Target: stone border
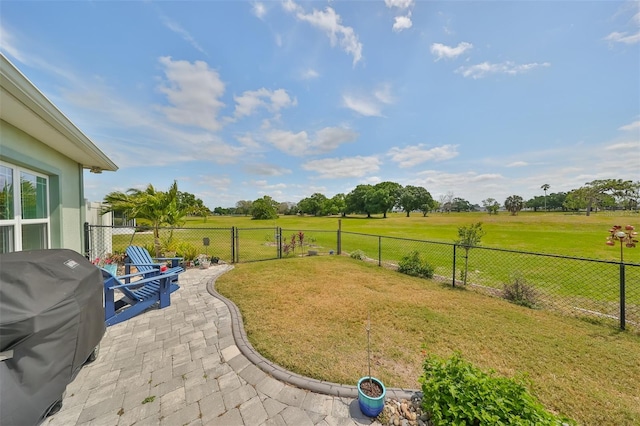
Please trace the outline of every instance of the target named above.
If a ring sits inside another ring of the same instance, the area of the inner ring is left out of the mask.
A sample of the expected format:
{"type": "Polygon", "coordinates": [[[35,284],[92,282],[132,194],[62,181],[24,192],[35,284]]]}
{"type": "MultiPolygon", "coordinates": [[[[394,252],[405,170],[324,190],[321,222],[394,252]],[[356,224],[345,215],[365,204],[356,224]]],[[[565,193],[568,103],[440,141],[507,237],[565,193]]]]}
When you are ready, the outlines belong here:
{"type": "MultiPolygon", "coordinates": [[[[321,381],[303,376],[285,369],[265,358],[255,350],[249,342],[243,326],[242,316],[238,308],[234,303],[217,292],[215,288],[216,278],[223,274],[218,274],[207,282],[206,287],[209,294],[225,303],[230,312],[233,337],[236,345],[244,356],[264,372],[281,381],[299,388],[326,395],[356,399],[359,395],[356,386],[345,385],[325,381],[321,381]]],[[[386,397],[399,400],[404,399],[410,400],[412,396],[422,393],[416,389],[386,388],[386,397]]],[[[232,269],[232,267],[221,273],[232,269]]]]}

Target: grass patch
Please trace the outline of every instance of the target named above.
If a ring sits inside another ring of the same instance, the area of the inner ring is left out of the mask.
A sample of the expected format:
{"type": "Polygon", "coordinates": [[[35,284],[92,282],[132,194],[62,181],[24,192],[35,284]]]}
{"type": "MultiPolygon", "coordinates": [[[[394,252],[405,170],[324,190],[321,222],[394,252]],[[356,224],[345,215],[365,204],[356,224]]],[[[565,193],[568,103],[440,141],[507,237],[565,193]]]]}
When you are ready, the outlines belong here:
{"type": "Polygon", "coordinates": [[[466,360],[481,368],[511,377],[521,372],[531,379],[531,390],[549,410],[566,415],[582,424],[627,425],[640,424],[640,356],[640,339],[638,335],[543,311],[531,310],[473,292],[455,289],[427,280],[407,276],[366,263],[339,256],[321,256],[242,264],[218,279],[217,287],[220,292],[234,301],[241,309],[249,339],[258,351],[281,366],[310,377],[341,383],[355,384],[366,371],[366,312],[371,309],[372,372],[390,387],[420,388],[418,380],[426,353],[446,358],[458,350],[466,360]]]}

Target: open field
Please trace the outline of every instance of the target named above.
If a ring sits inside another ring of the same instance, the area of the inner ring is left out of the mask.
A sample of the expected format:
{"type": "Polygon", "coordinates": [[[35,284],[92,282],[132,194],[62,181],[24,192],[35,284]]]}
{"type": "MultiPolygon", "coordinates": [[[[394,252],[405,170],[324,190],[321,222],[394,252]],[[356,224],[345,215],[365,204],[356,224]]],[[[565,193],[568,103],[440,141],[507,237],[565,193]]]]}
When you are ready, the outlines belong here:
{"type": "Polygon", "coordinates": [[[218,280],[217,289],[240,307],[249,338],[257,351],[286,368],[318,379],[354,384],[366,371],[366,313],[371,310],[372,334],[373,374],[383,379],[388,386],[419,387],[417,380],[424,355],[423,350],[443,357],[459,350],[465,358],[484,369],[492,368],[502,375],[526,374],[531,381],[531,389],[549,409],[562,413],[585,425],[631,425],[640,424],[640,336],[627,332],[620,332],[581,320],[513,305],[503,300],[445,286],[436,282],[409,277],[363,262],[336,256],[320,256],[241,264],[218,280]]]}
{"type": "MultiPolygon", "coordinates": [[[[403,213],[389,214],[387,220],[377,216],[370,219],[364,217],[352,216],[341,219],[343,231],[452,243],[456,239],[458,227],[481,221],[486,234],[482,241],[482,246],[608,260],[619,261],[619,249],[604,245],[610,226],[617,224],[625,225],[630,224],[640,230],[640,214],[599,212],[589,216],[565,213],[544,213],[522,212],[515,217],[504,212],[491,216],[486,213],[475,212],[473,213],[433,213],[426,217],[414,213],[407,219],[403,213]]],[[[314,217],[282,216],[274,221],[254,221],[250,217],[236,216],[212,217],[205,222],[202,218],[188,218],[185,227],[213,227],[228,228],[235,226],[240,228],[279,227],[289,231],[306,230],[318,230],[337,231],[339,217],[314,217]]],[[[625,250],[625,260],[635,263],[640,263],[640,248],[625,250]]]]}

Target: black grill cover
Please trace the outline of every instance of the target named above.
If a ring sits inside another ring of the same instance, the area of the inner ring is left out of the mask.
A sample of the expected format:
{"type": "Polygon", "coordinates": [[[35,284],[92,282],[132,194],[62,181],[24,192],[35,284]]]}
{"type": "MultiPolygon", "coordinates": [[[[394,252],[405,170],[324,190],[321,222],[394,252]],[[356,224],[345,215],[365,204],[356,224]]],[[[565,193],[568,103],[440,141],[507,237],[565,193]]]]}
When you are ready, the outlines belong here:
{"type": "Polygon", "coordinates": [[[100,341],[105,331],[103,299],[103,280],[100,270],[77,252],[64,249],[49,249],[0,254],[0,351],[6,356],[13,349],[13,356],[0,362],[0,425],[29,425],[41,423],[53,403],[61,399],[65,390],[100,341]]]}

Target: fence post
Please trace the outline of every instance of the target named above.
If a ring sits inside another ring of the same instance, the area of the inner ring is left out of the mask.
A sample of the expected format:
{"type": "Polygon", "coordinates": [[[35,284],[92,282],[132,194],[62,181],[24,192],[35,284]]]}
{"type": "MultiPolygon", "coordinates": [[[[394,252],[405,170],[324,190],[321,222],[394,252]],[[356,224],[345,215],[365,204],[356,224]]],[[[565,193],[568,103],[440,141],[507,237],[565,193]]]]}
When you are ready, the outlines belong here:
{"type": "Polygon", "coordinates": [[[341,219],[338,220],[337,240],[337,255],[341,255],[341,246],[342,248],[341,239],[341,219]]]}
{"type": "Polygon", "coordinates": [[[231,228],[231,262],[234,263],[235,263],[236,259],[235,246],[235,228],[233,225],[231,228]]]}
{"type": "Polygon", "coordinates": [[[626,300],[625,293],[625,264],[620,262],[620,329],[625,331],[625,304],[626,300]]]}
{"type": "Polygon", "coordinates": [[[381,266],[381,245],[382,237],[380,236],[378,236],[378,266],[381,266]]]}
{"type": "Polygon", "coordinates": [[[455,289],[456,271],[456,244],[453,244],[453,266],[452,283],[452,287],[454,287],[455,289]]]}
{"type": "Polygon", "coordinates": [[[278,249],[278,259],[282,259],[282,228],[280,227],[277,228],[278,249]]]}
{"type": "Polygon", "coordinates": [[[90,252],[89,254],[90,248],[90,242],[89,238],[90,238],[89,224],[88,222],[84,222],[84,243],[85,257],[90,260],[90,252]]]}

